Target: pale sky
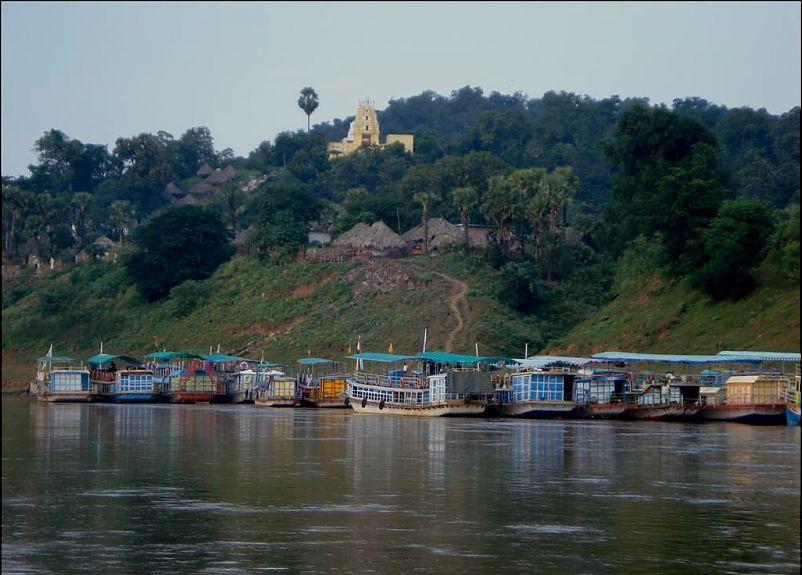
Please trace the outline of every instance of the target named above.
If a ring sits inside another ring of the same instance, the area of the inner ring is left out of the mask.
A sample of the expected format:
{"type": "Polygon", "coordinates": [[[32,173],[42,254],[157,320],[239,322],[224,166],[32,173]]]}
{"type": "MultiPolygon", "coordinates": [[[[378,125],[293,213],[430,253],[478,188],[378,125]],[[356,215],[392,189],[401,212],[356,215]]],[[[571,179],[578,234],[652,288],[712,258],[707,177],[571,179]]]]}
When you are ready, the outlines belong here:
{"type": "Polygon", "coordinates": [[[408,97],[429,89],[444,95],[467,84],[510,94],[518,89],[533,98],[551,90],[565,90],[600,98],[616,94],[625,97],[643,96],[669,104],[675,97],[698,96],[729,107],[750,106],[778,114],[800,104],[800,5],[796,3],[568,3],[429,3],[409,4],[189,3],[151,4],[44,3],[2,2],[2,175],[22,175],[34,160],[33,142],[52,127],[84,142],[112,145],[118,137],[165,130],[177,137],[189,127],[205,125],[211,130],[217,149],[229,147],[242,156],[280,131],[304,128],[307,120],[295,102],[302,86],[313,85],[321,99],[312,123],[352,115],[358,99],[371,98],[381,110],[391,98],[408,97]]]}

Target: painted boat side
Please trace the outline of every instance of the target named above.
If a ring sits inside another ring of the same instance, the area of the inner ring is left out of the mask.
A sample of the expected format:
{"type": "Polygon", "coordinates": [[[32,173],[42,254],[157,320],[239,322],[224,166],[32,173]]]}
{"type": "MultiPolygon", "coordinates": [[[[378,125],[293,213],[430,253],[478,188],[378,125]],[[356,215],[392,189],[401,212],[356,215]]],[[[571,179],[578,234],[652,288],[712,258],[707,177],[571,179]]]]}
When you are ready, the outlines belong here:
{"type": "Polygon", "coordinates": [[[582,405],[578,407],[577,413],[580,418],[595,419],[620,419],[625,417],[628,405],[624,403],[613,403],[611,404],[592,404],[582,405]]]}
{"type": "Polygon", "coordinates": [[[553,418],[568,417],[572,415],[576,412],[577,406],[576,402],[560,401],[536,401],[532,400],[507,404],[502,407],[502,413],[507,416],[511,417],[532,418],[553,418]]]}
{"type": "Polygon", "coordinates": [[[697,417],[700,411],[701,407],[697,405],[668,404],[670,405],[630,405],[625,412],[626,416],[636,419],[647,420],[661,420],[665,421],[672,420],[689,420],[697,417]]]}
{"type": "Polygon", "coordinates": [[[705,406],[700,412],[702,419],[709,421],[723,421],[770,425],[786,423],[787,418],[784,404],[767,404],[765,405],[731,405],[705,406]]]}
{"type": "Polygon", "coordinates": [[[187,404],[202,403],[210,403],[216,394],[213,392],[202,392],[183,391],[179,392],[172,392],[168,394],[169,398],[172,403],[183,403],[187,404]]]}
{"type": "Polygon", "coordinates": [[[367,401],[363,408],[362,399],[350,397],[349,402],[355,413],[408,416],[429,417],[464,416],[475,416],[482,415],[487,407],[483,404],[468,404],[464,403],[423,405],[394,404],[385,402],[384,406],[380,409],[380,402],[367,401]]]}
{"type": "Polygon", "coordinates": [[[295,398],[276,398],[274,399],[267,398],[263,399],[258,399],[254,400],[254,405],[257,407],[294,407],[297,403],[295,398]]]}
{"type": "Polygon", "coordinates": [[[45,392],[36,396],[38,401],[41,401],[51,403],[78,403],[89,402],[92,400],[92,396],[90,392],[67,392],[59,393],[45,392]]]}
{"type": "Polygon", "coordinates": [[[788,426],[800,426],[802,420],[800,412],[800,406],[792,406],[788,405],[786,408],[786,421],[788,426]]]}

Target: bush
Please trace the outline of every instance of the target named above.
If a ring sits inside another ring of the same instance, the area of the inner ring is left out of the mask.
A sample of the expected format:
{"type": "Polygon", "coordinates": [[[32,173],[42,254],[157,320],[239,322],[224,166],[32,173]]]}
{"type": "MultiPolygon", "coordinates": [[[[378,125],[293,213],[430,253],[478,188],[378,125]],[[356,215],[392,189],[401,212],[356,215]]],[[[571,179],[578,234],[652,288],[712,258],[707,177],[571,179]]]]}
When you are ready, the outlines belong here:
{"type": "Polygon", "coordinates": [[[710,226],[702,235],[704,264],[695,275],[695,279],[714,300],[721,300],[727,298],[737,299],[746,295],[757,285],[753,271],[761,263],[767,252],[769,239],[773,232],[774,224],[770,208],[762,202],[749,199],[741,199],[724,203],[710,226]]]}
{"type": "Polygon", "coordinates": [[[196,308],[204,302],[211,292],[210,287],[204,283],[193,280],[188,280],[171,290],[169,299],[171,315],[176,318],[180,318],[185,317],[192,313],[196,308]]]}
{"type": "Polygon", "coordinates": [[[41,291],[38,296],[39,301],[36,308],[39,313],[44,316],[49,316],[54,315],[68,308],[72,301],[74,294],[70,285],[64,282],[58,281],[48,286],[41,291]]]}
{"type": "Polygon", "coordinates": [[[515,310],[526,312],[534,312],[540,310],[549,300],[549,287],[541,279],[539,270],[533,263],[526,261],[522,262],[509,262],[501,268],[497,296],[500,301],[515,310]]]}

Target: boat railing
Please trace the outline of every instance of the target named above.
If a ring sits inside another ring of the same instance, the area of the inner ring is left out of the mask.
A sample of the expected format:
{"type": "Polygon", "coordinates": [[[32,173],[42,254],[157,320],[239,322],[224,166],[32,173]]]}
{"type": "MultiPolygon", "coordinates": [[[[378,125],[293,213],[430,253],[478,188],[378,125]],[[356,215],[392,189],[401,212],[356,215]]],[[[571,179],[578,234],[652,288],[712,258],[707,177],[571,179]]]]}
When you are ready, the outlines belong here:
{"type": "Polygon", "coordinates": [[[418,389],[426,387],[426,379],[416,376],[391,376],[387,374],[373,374],[358,372],[349,377],[352,381],[359,384],[376,386],[381,387],[392,387],[399,388],[418,389]]]}

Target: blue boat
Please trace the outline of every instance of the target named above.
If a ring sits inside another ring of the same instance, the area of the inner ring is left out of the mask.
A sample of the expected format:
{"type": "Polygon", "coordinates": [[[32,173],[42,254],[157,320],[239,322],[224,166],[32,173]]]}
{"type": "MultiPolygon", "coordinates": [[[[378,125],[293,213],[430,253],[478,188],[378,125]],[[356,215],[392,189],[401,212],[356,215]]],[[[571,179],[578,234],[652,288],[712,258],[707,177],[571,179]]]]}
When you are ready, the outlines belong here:
{"type": "Polygon", "coordinates": [[[143,368],[141,361],[132,356],[100,353],[88,359],[90,367],[90,379],[95,397],[103,401],[109,401],[117,403],[131,403],[154,402],[160,400],[161,396],[159,387],[154,380],[153,370],[143,368]],[[117,362],[121,364],[123,368],[117,368],[117,362]]]}
{"type": "Polygon", "coordinates": [[[796,366],[796,374],[793,380],[789,383],[789,387],[784,393],[784,397],[786,404],[786,422],[788,426],[800,426],[801,421],[800,412],[801,397],[800,390],[800,367],[798,363],[796,366]]]}

